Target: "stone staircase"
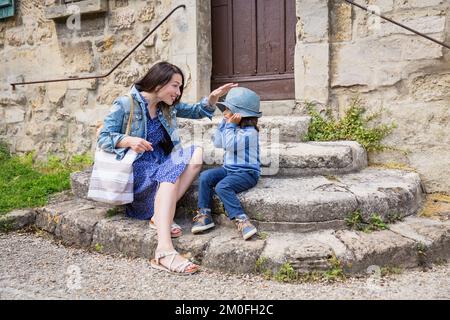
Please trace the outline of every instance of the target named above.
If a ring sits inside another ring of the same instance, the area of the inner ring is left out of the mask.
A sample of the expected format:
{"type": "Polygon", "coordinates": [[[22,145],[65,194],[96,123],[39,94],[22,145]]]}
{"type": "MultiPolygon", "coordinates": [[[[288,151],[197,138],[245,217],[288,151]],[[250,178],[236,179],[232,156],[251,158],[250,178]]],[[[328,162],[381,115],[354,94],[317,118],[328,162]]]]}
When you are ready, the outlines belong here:
{"type": "MultiPolygon", "coordinates": [[[[450,258],[450,222],[417,217],[424,199],[420,178],[416,172],[367,167],[367,154],[358,143],[351,141],[327,142],[301,142],[308,131],[309,117],[294,115],[283,117],[275,115],[261,118],[260,129],[271,138],[261,144],[261,150],[264,173],[256,187],[239,195],[242,205],[259,230],[259,235],[248,241],[243,241],[234,227],[228,220],[221,204],[215,198],[213,210],[216,227],[210,231],[200,235],[192,235],[190,231],[192,211],[196,209],[197,185],[193,184],[177,206],[176,221],[183,227],[184,235],[174,241],[175,247],[204,267],[238,273],[251,273],[266,270],[277,272],[283,264],[288,263],[297,271],[306,272],[327,270],[333,266],[331,258],[337,258],[345,272],[363,272],[372,266],[410,267],[450,258]],[[375,214],[387,221],[396,221],[385,230],[368,233],[348,229],[345,219],[357,211],[366,222],[375,214]]],[[[30,223],[52,234],[66,244],[89,248],[105,253],[147,258],[152,257],[156,246],[156,232],[148,227],[148,222],[126,218],[121,209],[86,199],[90,172],[73,173],[71,177],[73,195],[38,209],[9,213],[10,225],[20,227],[30,223]]],[[[222,154],[211,148],[210,137],[221,118],[214,118],[213,121],[180,119],[181,137],[193,137],[192,142],[203,145],[205,152],[205,168],[221,164],[222,154]]]]}

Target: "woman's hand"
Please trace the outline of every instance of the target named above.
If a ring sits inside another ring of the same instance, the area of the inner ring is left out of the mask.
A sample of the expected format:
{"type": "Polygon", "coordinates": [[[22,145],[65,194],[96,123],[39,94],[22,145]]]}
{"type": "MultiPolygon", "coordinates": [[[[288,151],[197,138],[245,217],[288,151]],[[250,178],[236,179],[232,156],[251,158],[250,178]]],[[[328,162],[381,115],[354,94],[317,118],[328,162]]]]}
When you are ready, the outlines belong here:
{"type": "Polygon", "coordinates": [[[231,123],[238,124],[240,123],[242,117],[241,116],[239,113],[236,113],[231,116],[231,117],[227,119],[227,123],[231,123]]]}
{"type": "Polygon", "coordinates": [[[211,105],[215,105],[218,101],[220,97],[227,94],[231,88],[237,87],[238,85],[239,84],[232,83],[228,83],[216,89],[211,92],[208,98],[208,103],[211,105]]]}
{"type": "Polygon", "coordinates": [[[153,151],[153,148],[151,143],[144,139],[138,137],[134,137],[128,136],[124,138],[116,145],[120,148],[127,147],[128,147],[138,153],[142,153],[146,151],[153,151]]]}

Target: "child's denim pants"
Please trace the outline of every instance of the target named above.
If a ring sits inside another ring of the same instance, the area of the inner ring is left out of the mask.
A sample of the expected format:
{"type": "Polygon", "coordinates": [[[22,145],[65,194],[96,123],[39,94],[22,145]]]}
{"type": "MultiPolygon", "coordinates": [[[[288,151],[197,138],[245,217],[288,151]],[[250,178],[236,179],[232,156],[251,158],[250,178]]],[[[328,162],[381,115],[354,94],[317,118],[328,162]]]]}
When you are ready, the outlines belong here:
{"type": "Polygon", "coordinates": [[[211,169],[205,171],[200,174],[199,185],[198,208],[211,208],[211,204],[214,191],[223,203],[229,219],[233,219],[237,216],[245,213],[236,194],[247,190],[255,186],[257,183],[259,176],[256,172],[250,171],[244,171],[236,172],[228,171],[222,167],[211,169]]]}

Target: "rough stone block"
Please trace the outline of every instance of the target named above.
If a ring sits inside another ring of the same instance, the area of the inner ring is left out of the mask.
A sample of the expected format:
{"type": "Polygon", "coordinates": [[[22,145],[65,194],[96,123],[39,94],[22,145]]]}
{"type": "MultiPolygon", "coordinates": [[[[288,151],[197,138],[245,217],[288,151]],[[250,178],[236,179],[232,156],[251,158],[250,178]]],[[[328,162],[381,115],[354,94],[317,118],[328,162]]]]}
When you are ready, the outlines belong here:
{"type": "Polygon", "coordinates": [[[275,272],[285,263],[289,263],[297,272],[324,271],[331,267],[329,259],[335,257],[340,260],[345,261],[352,258],[352,254],[339,239],[336,238],[331,230],[326,231],[302,234],[290,233],[271,233],[266,241],[266,245],[261,255],[261,261],[265,261],[265,267],[270,269],[275,272]]]}
{"type": "Polygon", "coordinates": [[[118,215],[102,220],[96,225],[92,241],[92,247],[97,250],[103,253],[115,254],[119,254],[131,257],[143,257],[148,258],[153,256],[157,244],[156,231],[150,228],[147,221],[135,220],[125,217],[122,215],[118,215]]]}
{"type": "Polygon", "coordinates": [[[71,173],[70,177],[71,183],[71,188],[74,195],[79,198],[87,199],[87,195],[89,187],[90,176],[92,171],[92,167],[81,172],[77,172],[71,173]]]}
{"type": "Polygon", "coordinates": [[[340,230],[335,233],[336,237],[354,254],[353,258],[345,261],[345,270],[351,272],[364,272],[370,267],[374,266],[381,267],[385,266],[404,267],[413,267],[418,265],[418,256],[415,241],[399,235],[391,231],[386,230],[370,233],[366,233],[354,231],[340,230]]]}
{"type": "Polygon", "coordinates": [[[255,239],[244,241],[238,233],[225,232],[222,234],[217,236],[210,241],[202,263],[203,266],[231,273],[252,273],[256,271],[256,262],[260,255],[264,247],[264,241],[255,239]]]}
{"type": "Polygon", "coordinates": [[[4,110],[4,117],[3,121],[8,124],[13,123],[19,123],[23,121],[25,116],[25,111],[20,108],[16,107],[11,107],[4,110]]]}
{"type": "Polygon", "coordinates": [[[62,239],[63,243],[80,247],[89,248],[91,244],[95,227],[98,222],[106,216],[108,208],[106,207],[102,207],[96,208],[90,207],[75,210],[62,215],[61,221],[56,227],[54,233],[56,237],[62,239]]]}
{"type": "Polygon", "coordinates": [[[301,100],[314,101],[325,104],[328,102],[329,88],[329,66],[330,62],[329,55],[329,43],[297,43],[296,47],[294,60],[295,66],[295,96],[297,100],[301,100]]]}
{"type": "Polygon", "coordinates": [[[28,226],[34,224],[36,217],[36,211],[32,209],[25,209],[23,210],[15,210],[8,213],[4,215],[0,216],[0,231],[9,231],[18,230],[28,226]]]}
{"type": "Polygon", "coordinates": [[[84,41],[78,42],[66,41],[61,44],[61,50],[66,65],[67,71],[74,72],[92,72],[94,69],[94,58],[91,41],[84,41]]]}
{"type": "Polygon", "coordinates": [[[300,41],[309,43],[312,42],[328,41],[329,20],[328,9],[328,0],[296,0],[296,6],[297,16],[302,27],[300,34],[298,36],[300,41]]]}
{"type": "Polygon", "coordinates": [[[339,2],[331,1],[331,7],[330,24],[332,32],[331,33],[331,41],[334,42],[348,41],[352,39],[352,6],[344,2],[339,2]]]}
{"type": "Polygon", "coordinates": [[[94,209],[96,207],[94,203],[79,199],[76,199],[54,204],[41,208],[37,209],[37,212],[35,225],[39,228],[51,233],[54,233],[58,225],[61,223],[63,215],[80,210],[94,209]]]}
{"type": "Polygon", "coordinates": [[[132,28],[134,24],[136,19],[136,15],[134,10],[130,8],[119,8],[113,12],[110,18],[109,28],[110,27],[116,30],[130,29],[132,28]]]}
{"type": "Polygon", "coordinates": [[[339,179],[341,183],[348,185],[348,191],[352,193],[357,199],[361,212],[367,222],[372,214],[377,214],[383,217],[397,214],[403,216],[411,215],[418,212],[422,203],[423,195],[419,176],[415,173],[396,170],[387,170],[383,171],[372,169],[363,170],[367,175],[355,174],[342,175],[339,179]],[[354,183],[356,178],[358,182],[354,183]]]}
{"type": "Polygon", "coordinates": [[[45,15],[46,19],[59,19],[68,17],[75,14],[81,14],[79,15],[98,13],[106,12],[108,9],[108,5],[107,0],[83,0],[75,3],[71,3],[63,5],[54,5],[45,7],[45,15]]]}

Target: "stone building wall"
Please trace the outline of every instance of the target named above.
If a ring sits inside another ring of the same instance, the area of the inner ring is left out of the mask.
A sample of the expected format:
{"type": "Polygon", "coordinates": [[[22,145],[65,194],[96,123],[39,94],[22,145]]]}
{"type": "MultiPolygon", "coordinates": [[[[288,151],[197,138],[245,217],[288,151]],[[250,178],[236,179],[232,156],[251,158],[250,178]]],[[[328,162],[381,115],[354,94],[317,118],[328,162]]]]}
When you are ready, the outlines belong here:
{"type": "Polygon", "coordinates": [[[18,86],[15,91],[11,90],[10,82],[60,78],[77,75],[105,74],[117,63],[168,13],[182,1],[158,1],[105,0],[108,6],[107,12],[81,15],[78,28],[74,16],[51,20],[47,11],[59,6],[59,0],[22,0],[18,2],[17,15],[0,22],[0,139],[8,141],[13,151],[19,153],[38,150],[40,155],[51,154],[71,154],[89,151],[94,147],[95,124],[107,114],[113,100],[118,96],[127,92],[133,82],[146,73],[150,66],[157,61],[168,60],[180,66],[186,75],[187,83],[183,100],[193,101],[206,92],[205,87],[197,88],[196,21],[196,0],[183,1],[187,6],[187,10],[179,9],[117,69],[109,77],[101,79],[18,86]]]}
{"type": "MultiPolygon", "coordinates": [[[[338,23],[331,23],[330,102],[341,114],[353,97],[359,97],[372,113],[382,108],[382,122],[387,123],[394,122],[397,126],[393,133],[385,139],[385,143],[395,149],[387,152],[370,154],[369,158],[372,163],[385,163],[392,162],[405,165],[418,170],[428,192],[450,190],[450,50],[383,20],[368,20],[368,15],[360,9],[338,6],[333,9],[333,17],[338,23]]],[[[381,0],[376,1],[361,1],[370,4],[378,4],[382,14],[417,30],[442,42],[450,43],[450,1],[446,0],[381,0]]]]}
{"type": "MultiPolygon", "coordinates": [[[[95,125],[107,113],[114,98],[126,92],[132,82],[147,71],[149,66],[158,60],[168,60],[180,66],[186,74],[187,84],[183,101],[193,102],[209,92],[211,65],[210,0],[161,0],[157,1],[107,0],[108,11],[81,17],[80,30],[67,28],[66,19],[54,20],[46,19],[46,10],[56,5],[59,0],[21,0],[15,17],[0,21],[0,139],[8,140],[14,152],[37,150],[43,155],[47,153],[68,154],[85,152],[93,149],[95,125]],[[18,87],[13,92],[8,83],[12,81],[51,78],[81,73],[103,74],[124,56],[169,10],[182,3],[186,4],[186,9],[176,13],[110,77],[97,81],[78,81],[18,87]]],[[[384,142],[396,150],[369,155],[371,163],[393,162],[414,168],[420,173],[428,192],[450,192],[450,51],[383,20],[378,21],[360,9],[352,7],[340,0],[296,0],[297,26],[297,42],[295,52],[295,98],[300,107],[305,100],[315,101],[331,106],[336,114],[343,114],[353,98],[358,97],[370,112],[383,108],[381,121],[387,123],[396,122],[397,128],[384,142]]],[[[380,13],[412,27],[446,43],[450,43],[450,0],[359,0],[360,5],[377,5],[380,13]]]]}
{"type": "MultiPolygon", "coordinates": [[[[305,100],[317,102],[321,105],[331,106],[336,115],[343,115],[353,99],[358,98],[369,114],[382,110],[381,122],[388,124],[394,122],[398,128],[383,142],[394,149],[385,152],[368,154],[370,162],[408,166],[417,170],[420,174],[428,192],[450,192],[450,82],[450,50],[443,47],[373,15],[369,16],[365,11],[338,0],[297,0],[297,15],[299,20],[297,26],[296,67],[296,100],[301,103],[305,100]]],[[[450,43],[450,0],[361,0],[356,2],[369,7],[383,15],[445,43],[450,43]]]]}

